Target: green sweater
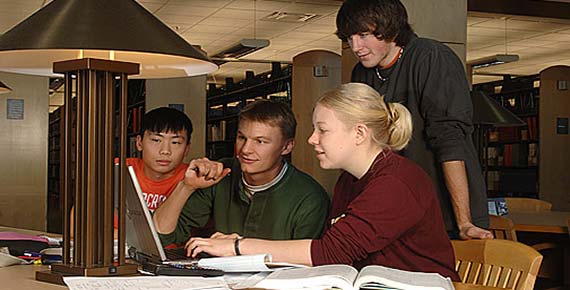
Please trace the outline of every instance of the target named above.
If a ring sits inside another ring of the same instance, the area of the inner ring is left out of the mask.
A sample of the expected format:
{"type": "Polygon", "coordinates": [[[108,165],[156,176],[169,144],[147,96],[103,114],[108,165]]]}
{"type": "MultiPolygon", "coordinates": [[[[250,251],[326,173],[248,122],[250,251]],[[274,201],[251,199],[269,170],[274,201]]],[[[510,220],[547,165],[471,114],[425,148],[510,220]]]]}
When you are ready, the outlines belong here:
{"type": "Polygon", "coordinates": [[[325,223],[328,213],[330,200],[327,194],[320,184],[307,174],[300,171],[290,164],[283,178],[276,184],[267,190],[255,193],[251,200],[247,195],[243,186],[240,165],[236,158],[220,160],[225,166],[232,169],[232,173],[214,186],[194,192],[187,201],[180,215],[176,229],[172,234],[160,235],[162,245],[185,243],[189,238],[191,229],[205,226],[211,215],[214,219],[216,231],[228,234],[237,233],[245,237],[280,240],[291,239],[310,239],[319,237],[325,223]]]}

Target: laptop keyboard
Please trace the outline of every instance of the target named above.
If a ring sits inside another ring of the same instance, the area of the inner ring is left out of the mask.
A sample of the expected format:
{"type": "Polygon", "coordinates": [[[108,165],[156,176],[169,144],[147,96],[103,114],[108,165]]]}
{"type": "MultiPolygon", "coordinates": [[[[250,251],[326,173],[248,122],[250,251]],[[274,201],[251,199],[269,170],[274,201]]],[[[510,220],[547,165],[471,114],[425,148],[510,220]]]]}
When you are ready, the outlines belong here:
{"type": "MultiPolygon", "coordinates": [[[[186,249],[184,248],[165,248],[164,250],[166,257],[169,261],[183,260],[192,259],[191,257],[186,256],[186,249]]],[[[213,256],[207,253],[203,252],[200,252],[195,259],[208,258],[213,257],[213,256]]]]}
{"type": "Polygon", "coordinates": [[[168,260],[172,260],[170,261],[177,260],[181,260],[188,259],[190,258],[186,256],[186,248],[182,248],[172,248],[164,249],[165,254],[168,260]]]}

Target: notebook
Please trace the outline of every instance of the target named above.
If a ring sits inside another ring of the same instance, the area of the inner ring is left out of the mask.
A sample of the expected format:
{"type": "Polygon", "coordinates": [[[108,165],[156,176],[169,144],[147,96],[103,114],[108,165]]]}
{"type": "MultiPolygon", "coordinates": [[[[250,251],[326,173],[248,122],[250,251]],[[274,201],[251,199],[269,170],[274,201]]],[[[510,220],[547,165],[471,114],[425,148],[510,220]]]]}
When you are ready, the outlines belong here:
{"type": "Polygon", "coordinates": [[[155,263],[176,263],[193,264],[197,260],[185,256],[185,248],[171,249],[163,249],[163,248],[153,222],[152,217],[144,199],[141,188],[136,175],[132,166],[128,166],[126,193],[126,241],[129,256],[136,259],[141,264],[149,261],[155,263]]]}

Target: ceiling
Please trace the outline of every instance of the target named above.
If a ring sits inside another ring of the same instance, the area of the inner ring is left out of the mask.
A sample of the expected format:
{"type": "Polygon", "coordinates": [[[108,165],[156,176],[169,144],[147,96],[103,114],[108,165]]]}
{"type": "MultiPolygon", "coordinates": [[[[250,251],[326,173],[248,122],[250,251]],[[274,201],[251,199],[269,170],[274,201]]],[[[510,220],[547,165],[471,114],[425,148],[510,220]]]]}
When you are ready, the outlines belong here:
{"type": "MultiPolygon", "coordinates": [[[[213,55],[233,45],[243,38],[263,38],[271,40],[270,46],[244,57],[243,59],[256,60],[290,62],[295,55],[308,50],[323,49],[335,52],[340,54],[341,45],[335,34],[335,18],[342,1],[337,0],[148,0],[138,0],[144,7],[155,15],[190,43],[201,46],[209,55],[213,55]],[[307,22],[293,22],[268,20],[263,18],[277,11],[286,12],[290,14],[317,14],[307,22]]],[[[513,53],[520,55],[520,60],[514,63],[504,64],[477,70],[474,75],[474,83],[501,79],[497,74],[529,75],[539,73],[542,69],[554,65],[570,65],[570,20],[565,19],[543,18],[474,12],[469,12],[467,24],[467,61],[495,54],[513,53]]],[[[0,0],[0,34],[5,32],[43,6],[50,2],[49,0],[0,0]]],[[[208,82],[223,83],[226,77],[233,77],[237,80],[244,78],[244,70],[253,70],[256,74],[272,69],[269,63],[239,62],[230,62],[222,65],[219,70],[208,76],[208,82]]]]}

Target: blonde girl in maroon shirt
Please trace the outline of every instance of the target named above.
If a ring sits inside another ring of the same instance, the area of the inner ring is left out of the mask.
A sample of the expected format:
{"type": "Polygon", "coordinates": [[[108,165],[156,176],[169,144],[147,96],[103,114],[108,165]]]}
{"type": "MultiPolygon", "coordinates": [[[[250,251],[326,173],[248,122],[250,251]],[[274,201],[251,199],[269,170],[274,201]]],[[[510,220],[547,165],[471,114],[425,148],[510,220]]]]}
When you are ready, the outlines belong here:
{"type": "Polygon", "coordinates": [[[329,226],[319,240],[270,241],[217,233],[209,239],[193,238],[187,243],[188,251],[194,256],[201,252],[222,256],[270,253],[275,261],[311,265],[334,264],[349,264],[359,268],[374,264],[412,271],[435,272],[458,281],[455,271],[453,250],[445,230],[435,190],[430,178],[417,164],[393,152],[406,148],[412,134],[412,125],[410,113],[402,104],[388,103],[372,88],[365,84],[349,83],[323,95],[317,102],[313,114],[313,132],[308,141],[312,145],[322,168],[343,170],[335,187],[329,226]]]}

